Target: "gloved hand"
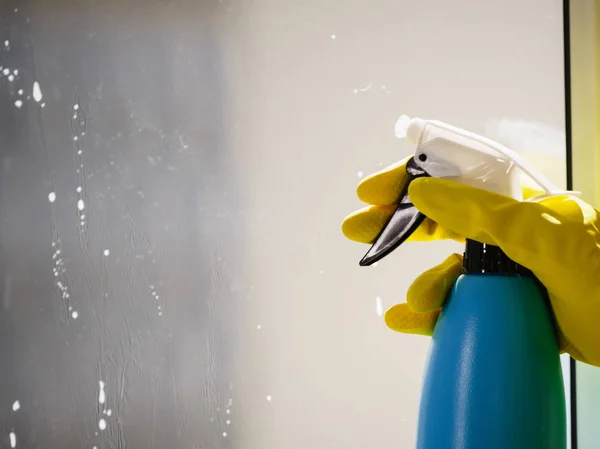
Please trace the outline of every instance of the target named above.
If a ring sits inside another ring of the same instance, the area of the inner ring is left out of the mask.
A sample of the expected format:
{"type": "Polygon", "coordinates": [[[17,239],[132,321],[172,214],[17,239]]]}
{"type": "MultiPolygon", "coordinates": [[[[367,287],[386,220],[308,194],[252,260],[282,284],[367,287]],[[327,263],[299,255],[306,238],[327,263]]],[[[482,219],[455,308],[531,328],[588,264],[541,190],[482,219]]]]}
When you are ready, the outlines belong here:
{"type": "MultiPolygon", "coordinates": [[[[600,367],[600,220],[598,211],[580,199],[572,196],[551,197],[531,202],[520,202],[510,198],[446,180],[419,177],[410,184],[408,193],[413,204],[428,217],[408,241],[426,241],[448,239],[463,241],[467,238],[498,246],[513,260],[531,270],[547,289],[558,327],[558,339],[561,352],[566,352],[579,361],[600,367]]],[[[431,335],[446,297],[450,289],[462,271],[462,255],[453,254],[440,264],[421,274],[408,289],[407,303],[395,305],[385,313],[385,323],[397,332],[431,335]]],[[[355,212],[345,219],[342,229],[347,238],[364,243],[372,243],[395,210],[395,202],[407,180],[406,159],[362,180],[357,189],[358,197],[370,206],[355,212]]],[[[523,192],[525,198],[530,198],[542,192],[524,185],[523,192]]]]}

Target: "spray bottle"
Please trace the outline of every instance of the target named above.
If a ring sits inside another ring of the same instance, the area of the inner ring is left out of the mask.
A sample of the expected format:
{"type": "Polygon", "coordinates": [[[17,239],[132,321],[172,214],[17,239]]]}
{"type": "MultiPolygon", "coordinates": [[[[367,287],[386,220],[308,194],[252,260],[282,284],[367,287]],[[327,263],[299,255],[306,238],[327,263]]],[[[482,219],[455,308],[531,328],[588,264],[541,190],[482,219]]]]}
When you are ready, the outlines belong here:
{"type": "MultiPolygon", "coordinates": [[[[444,305],[433,333],[424,376],[418,422],[417,449],[564,449],[566,445],[566,425],[564,387],[553,317],[549,308],[546,290],[529,270],[509,259],[500,248],[467,239],[464,255],[463,273],[455,283],[444,305]]],[[[491,140],[441,122],[402,116],[396,126],[396,134],[416,145],[415,156],[409,160],[406,168],[409,180],[397,203],[397,209],[360,263],[363,267],[380,260],[399,246],[415,231],[426,217],[409,201],[408,186],[413,179],[426,176],[447,179],[507,196],[522,201],[521,171],[533,179],[550,196],[578,193],[560,190],[532,168],[513,151],[491,140]]]]}

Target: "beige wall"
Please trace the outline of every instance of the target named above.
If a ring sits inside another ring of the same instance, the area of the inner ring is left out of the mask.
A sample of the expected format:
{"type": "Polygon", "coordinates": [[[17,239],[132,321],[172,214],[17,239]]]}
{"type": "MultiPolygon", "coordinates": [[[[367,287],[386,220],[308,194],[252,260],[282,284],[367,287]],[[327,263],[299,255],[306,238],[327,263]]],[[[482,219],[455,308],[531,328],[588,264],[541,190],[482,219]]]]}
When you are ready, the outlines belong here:
{"type": "Polygon", "coordinates": [[[361,205],[354,195],[360,172],[367,174],[408,154],[410,147],[394,138],[393,125],[400,113],[438,119],[504,140],[519,141],[518,123],[543,136],[522,146],[531,148],[526,156],[557,183],[564,184],[564,119],[562,18],[560,0],[460,1],[321,1],[255,0],[234,11],[239,22],[239,40],[226,49],[235,73],[232,112],[236,118],[235,144],[239,162],[238,170],[253,214],[251,221],[252,234],[245,250],[250,258],[249,277],[255,281],[243,354],[238,365],[238,387],[243,389],[243,400],[236,410],[243,418],[235,438],[240,447],[263,449],[411,447],[414,441],[420,382],[429,340],[390,333],[376,312],[377,296],[385,308],[402,300],[410,283],[420,272],[461,248],[453,243],[408,244],[374,268],[359,268],[358,262],[367,248],[345,240],[339,230],[343,217],[361,205]]]}

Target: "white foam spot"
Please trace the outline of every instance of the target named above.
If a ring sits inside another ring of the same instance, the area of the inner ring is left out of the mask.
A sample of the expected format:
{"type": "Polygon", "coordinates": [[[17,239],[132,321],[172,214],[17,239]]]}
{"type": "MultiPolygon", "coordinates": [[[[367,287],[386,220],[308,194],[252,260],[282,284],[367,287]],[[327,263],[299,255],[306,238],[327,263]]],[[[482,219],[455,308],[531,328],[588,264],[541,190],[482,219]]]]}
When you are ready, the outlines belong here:
{"type": "Polygon", "coordinates": [[[10,71],[8,68],[6,68],[3,70],[3,74],[5,75],[9,75],[10,71]]]}
{"type": "Polygon", "coordinates": [[[14,402],[12,408],[13,411],[18,411],[20,408],[20,403],[18,400],[14,402]]]}
{"type": "Polygon", "coordinates": [[[231,420],[227,420],[226,423],[228,425],[232,424],[231,423],[231,420]]]}
{"type": "Polygon", "coordinates": [[[358,171],[357,174],[358,177],[361,178],[365,175],[364,174],[362,171],[358,171]]]}
{"type": "Polygon", "coordinates": [[[77,204],[78,209],[81,211],[85,209],[85,202],[81,199],[80,199],[77,204]]]}
{"type": "Polygon", "coordinates": [[[20,109],[22,107],[23,103],[21,100],[16,100],[15,102],[15,106],[20,109]]]}
{"type": "Polygon", "coordinates": [[[100,404],[104,404],[106,400],[106,396],[104,388],[105,388],[105,384],[103,381],[99,381],[99,394],[98,401],[100,404]]]}
{"type": "Polygon", "coordinates": [[[99,422],[99,429],[101,430],[105,430],[107,426],[107,424],[105,419],[100,419],[99,422]]]}
{"type": "Polygon", "coordinates": [[[10,82],[14,81],[15,77],[14,79],[14,75],[9,75],[8,78],[9,82],[10,82]]]}
{"type": "Polygon", "coordinates": [[[77,319],[79,315],[77,311],[73,311],[72,313],[72,317],[73,319],[77,319]]]}
{"type": "Polygon", "coordinates": [[[79,105],[77,104],[75,104],[73,108],[74,110],[78,110],[79,109],[79,105]]]}
{"type": "Polygon", "coordinates": [[[335,34],[332,34],[331,37],[331,39],[335,40],[337,37],[335,34]]]}
{"type": "Polygon", "coordinates": [[[33,98],[36,102],[40,102],[43,96],[41,90],[39,83],[36,80],[33,84],[33,90],[32,95],[33,93],[33,98]]]}
{"type": "Polygon", "coordinates": [[[5,40],[4,45],[6,46],[4,47],[9,47],[10,43],[9,40],[5,40]]]}
{"type": "Polygon", "coordinates": [[[112,410],[110,409],[106,411],[107,416],[111,416],[112,414],[112,410]]]}
{"type": "Polygon", "coordinates": [[[104,256],[108,256],[110,255],[110,251],[109,249],[105,249],[103,252],[104,256]]]}
{"type": "Polygon", "coordinates": [[[19,69],[15,69],[14,71],[13,69],[13,74],[16,76],[18,76],[19,71],[17,70],[19,69]]]}
{"type": "Polygon", "coordinates": [[[19,89],[18,91],[18,95],[23,95],[23,89],[19,89]]]}
{"type": "Polygon", "coordinates": [[[51,192],[50,194],[49,192],[48,198],[51,203],[55,202],[56,198],[56,196],[55,192],[51,192]]]}
{"type": "Polygon", "coordinates": [[[257,330],[261,330],[262,329],[262,325],[258,324],[260,325],[257,325],[257,330]]]}
{"type": "Polygon", "coordinates": [[[15,448],[17,443],[16,436],[17,435],[13,432],[10,432],[9,436],[10,438],[10,444],[12,448],[15,448]]]}
{"type": "Polygon", "coordinates": [[[382,316],[383,314],[383,307],[382,300],[380,297],[376,297],[376,312],[378,316],[382,316]]]}
{"type": "Polygon", "coordinates": [[[78,136],[73,136],[73,140],[76,141],[78,141],[78,136]]]}
{"type": "Polygon", "coordinates": [[[266,398],[267,401],[270,402],[272,401],[272,396],[270,395],[269,394],[266,398]]]}
{"type": "Polygon", "coordinates": [[[223,434],[223,438],[224,436],[225,438],[229,435],[228,434],[227,432],[223,432],[222,436],[223,434]]]}

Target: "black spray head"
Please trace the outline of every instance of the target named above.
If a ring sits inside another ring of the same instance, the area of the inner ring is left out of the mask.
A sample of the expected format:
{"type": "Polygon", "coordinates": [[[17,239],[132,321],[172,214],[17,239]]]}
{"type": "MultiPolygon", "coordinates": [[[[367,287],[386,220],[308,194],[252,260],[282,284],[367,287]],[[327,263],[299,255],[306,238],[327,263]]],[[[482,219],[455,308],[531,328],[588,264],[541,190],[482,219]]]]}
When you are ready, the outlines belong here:
{"type": "Polygon", "coordinates": [[[384,227],[369,250],[365,255],[360,262],[360,266],[368,266],[376,262],[389,254],[409,238],[410,235],[419,227],[426,217],[412,204],[408,195],[408,189],[411,182],[416,178],[429,176],[422,168],[418,166],[412,157],[408,162],[406,168],[408,176],[408,180],[399,197],[396,210],[388,222],[384,227]]]}

